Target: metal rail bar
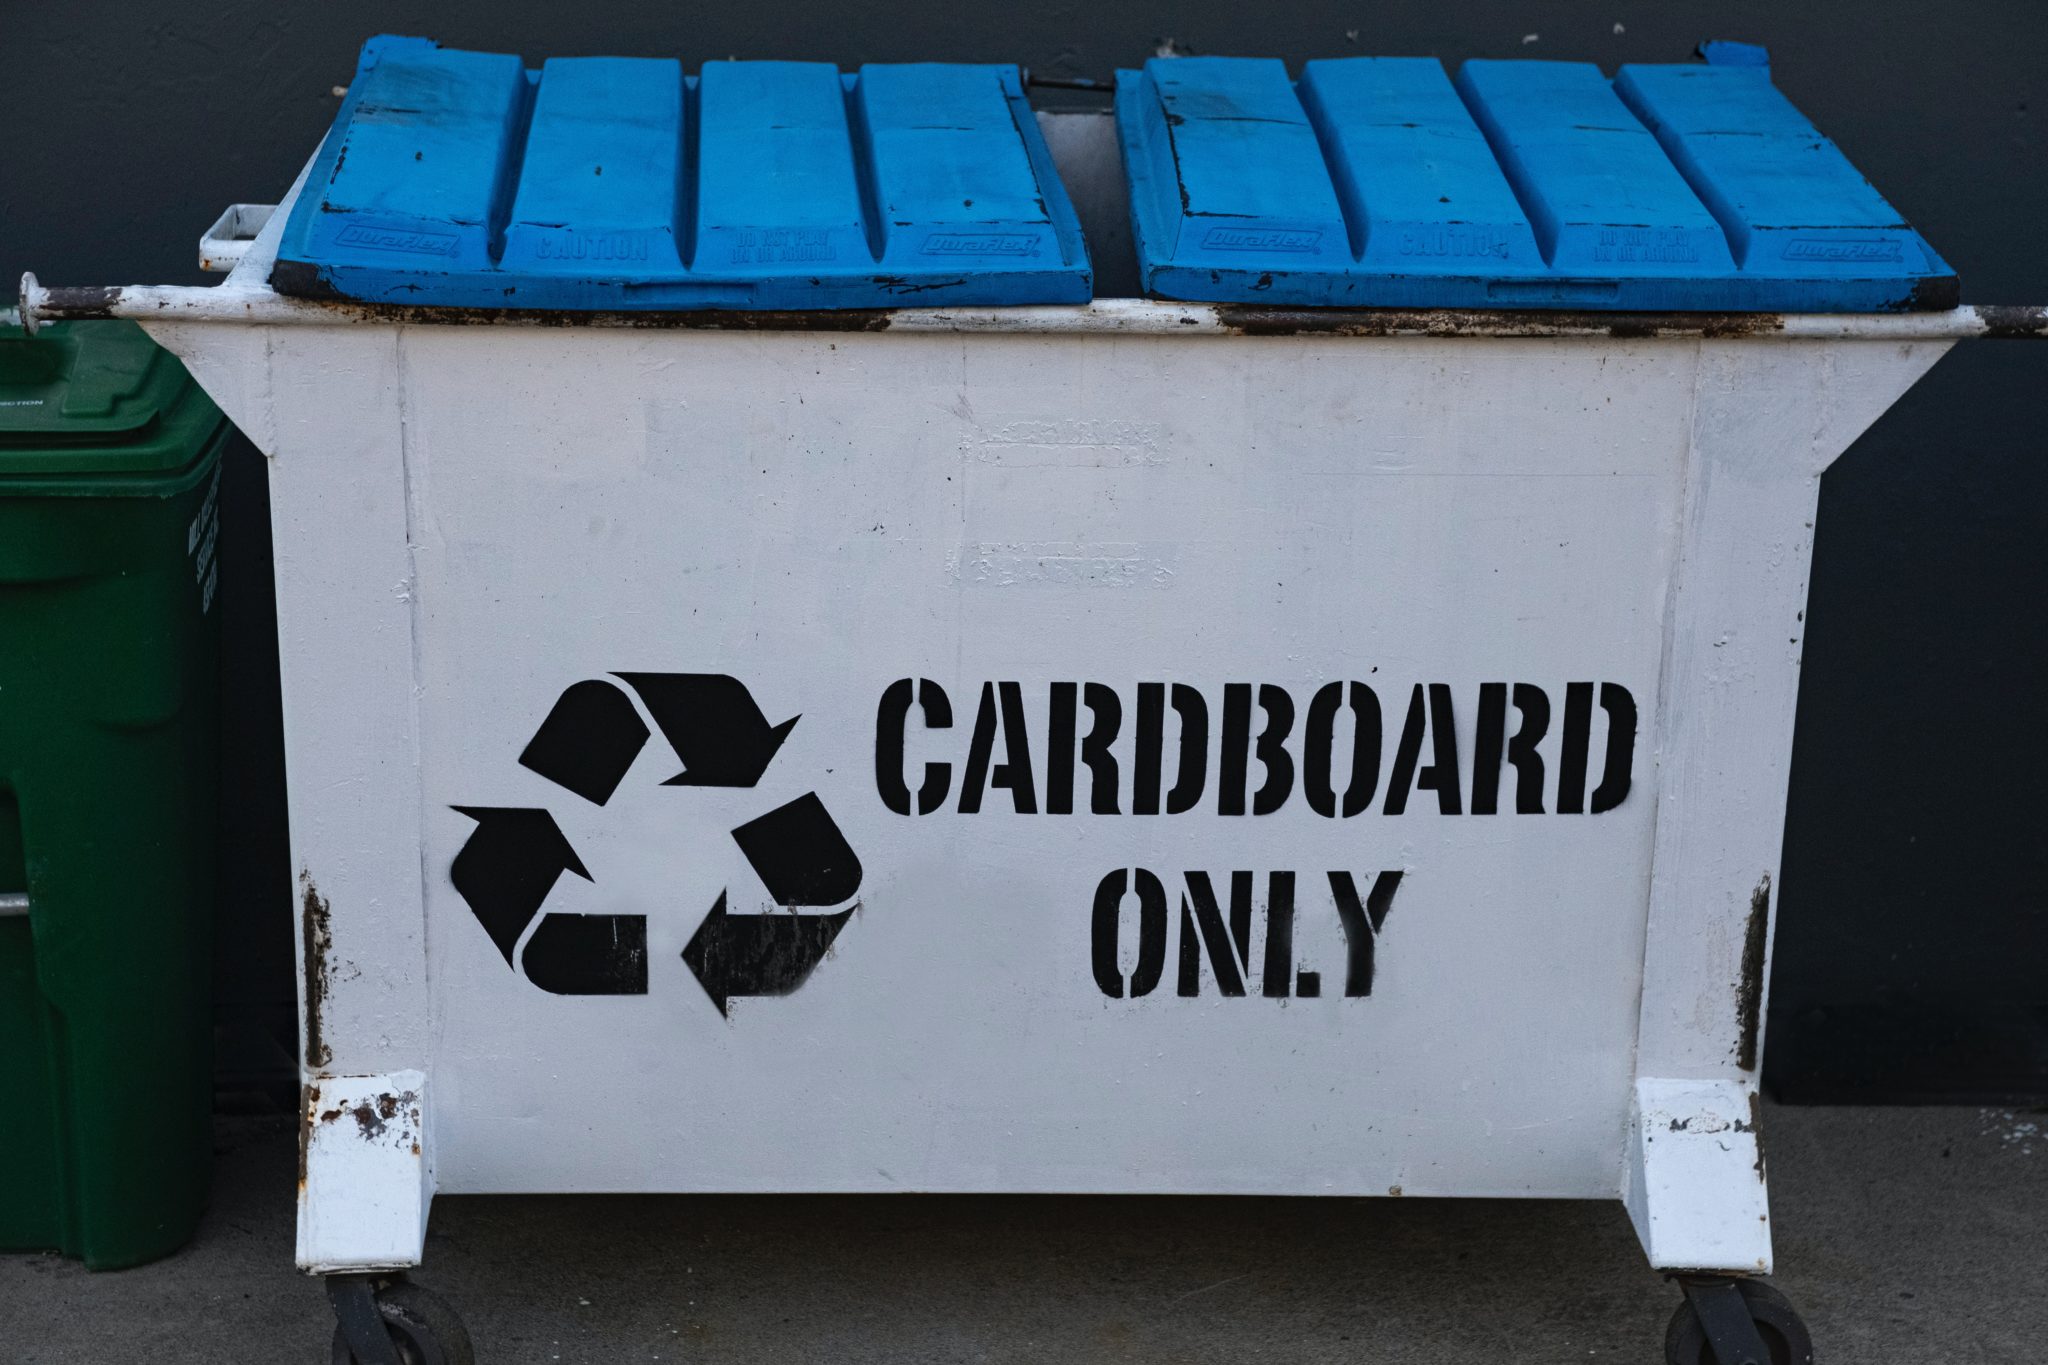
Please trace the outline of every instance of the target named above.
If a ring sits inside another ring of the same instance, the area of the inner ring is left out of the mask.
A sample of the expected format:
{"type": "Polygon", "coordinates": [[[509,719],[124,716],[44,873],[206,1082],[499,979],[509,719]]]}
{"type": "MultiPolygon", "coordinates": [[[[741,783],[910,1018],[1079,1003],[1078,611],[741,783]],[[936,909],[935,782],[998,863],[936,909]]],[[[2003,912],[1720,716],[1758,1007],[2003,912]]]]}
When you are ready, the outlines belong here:
{"type": "Polygon", "coordinates": [[[778,312],[680,311],[567,313],[530,310],[476,310],[309,300],[280,295],[266,285],[230,281],[218,286],[45,287],[31,274],[23,275],[20,294],[21,321],[31,332],[44,321],[115,318],[181,322],[324,326],[365,323],[778,331],[896,331],[900,332],[1228,336],[1720,338],[1873,340],[2048,339],[2048,306],[1966,306],[1942,312],[1881,314],[1688,313],[1611,313],[1484,310],[1302,309],[1111,299],[1075,306],[778,312]]]}

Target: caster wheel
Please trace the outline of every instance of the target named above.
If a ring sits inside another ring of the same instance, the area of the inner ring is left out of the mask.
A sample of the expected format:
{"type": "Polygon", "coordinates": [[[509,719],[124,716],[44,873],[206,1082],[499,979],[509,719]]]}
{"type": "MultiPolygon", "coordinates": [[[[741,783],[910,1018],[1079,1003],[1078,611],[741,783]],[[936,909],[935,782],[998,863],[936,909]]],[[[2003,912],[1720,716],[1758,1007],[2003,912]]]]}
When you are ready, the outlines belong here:
{"type": "MultiPolygon", "coordinates": [[[[1745,1279],[1734,1284],[1768,1356],[1760,1365],[1812,1365],[1813,1351],[1810,1334],[1788,1299],[1772,1286],[1745,1279]]],[[[1706,1327],[1691,1300],[1682,1303],[1672,1317],[1666,1336],[1665,1350],[1667,1365],[1740,1365],[1740,1362],[1723,1361],[1714,1351],[1706,1327]]]]}
{"type": "MultiPolygon", "coordinates": [[[[437,1295],[401,1279],[382,1286],[375,1293],[375,1309],[390,1339],[398,1365],[474,1365],[474,1352],[468,1333],[453,1309],[437,1295]]],[[[373,1365],[353,1352],[343,1327],[337,1326],[332,1342],[331,1365],[373,1365]]]]}

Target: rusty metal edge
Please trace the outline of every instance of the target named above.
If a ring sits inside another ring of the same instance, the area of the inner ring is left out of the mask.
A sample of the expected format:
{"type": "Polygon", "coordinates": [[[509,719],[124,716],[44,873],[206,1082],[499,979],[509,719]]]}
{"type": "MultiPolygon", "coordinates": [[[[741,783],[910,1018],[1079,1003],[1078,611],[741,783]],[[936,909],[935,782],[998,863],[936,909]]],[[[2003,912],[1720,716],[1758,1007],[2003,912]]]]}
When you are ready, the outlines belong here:
{"type": "Polygon", "coordinates": [[[1948,311],[1865,314],[1701,313],[1616,313],[1522,310],[1298,309],[1111,299],[1077,306],[868,310],[578,312],[462,309],[291,298],[263,286],[227,284],[207,287],[151,286],[43,287],[31,273],[22,276],[20,316],[29,331],[45,321],[112,318],[249,324],[499,326],[845,333],[866,332],[1182,335],[1307,338],[1440,337],[1659,339],[1833,338],[1847,340],[2048,339],[2048,306],[1962,306],[1948,311]]]}
{"type": "Polygon", "coordinates": [[[1567,310],[1276,309],[1247,305],[1217,305],[1215,311],[1222,326],[1235,335],[1256,337],[1295,336],[1387,337],[1398,336],[1468,336],[1523,337],[1584,336],[1630,339],[1678,336],[1721,338],[1780,335],[1786,330],[1786,315],[1774,313],[1607,313],[1567,310]]]}

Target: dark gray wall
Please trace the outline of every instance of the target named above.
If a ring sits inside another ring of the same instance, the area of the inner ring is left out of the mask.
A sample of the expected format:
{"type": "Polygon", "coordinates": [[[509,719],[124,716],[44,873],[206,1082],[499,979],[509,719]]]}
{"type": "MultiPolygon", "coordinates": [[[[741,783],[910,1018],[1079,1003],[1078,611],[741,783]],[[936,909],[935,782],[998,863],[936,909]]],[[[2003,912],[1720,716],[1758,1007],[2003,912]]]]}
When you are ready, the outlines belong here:
{"type": "MultiPolygon", "coordinates": [[[[1305,58],[1349,53],[1551,57],[1601,61],[1677,60],[1710,35],[1768,44],[1779,83],[1958,268],[1971,302],[2048,303],[2042,224],[2048,223],[2048,5],[1880,0],[1834,4],[1534,1],[1449,4],[1248,3],[967,5],[915,0],[814,0],[711,6],[482,0],[430,5],[244,0],[157,7],[115,0],[9,6],[0,92],[0,278],[32,267],[49,283],[195,282],[194,238],[227,202],[277,199],[332,117],[361,39],[377,31],[417,32],[454,45],[546,55],[608,54],[875,60],[1019,61],[1044,76],[1105,76],[1171,40],[1183,51],[1305,58]]],[[[1825,480],[1812,590],[1772,1008],[1771,1080],[1792,1098],[2012,1096],[2048,1092],[2048,884],[2043,827],[2044,526],[2048,526],[2048,346],[1966,344],[1850,451],[1825,480]]],[[[220,962],[230,1084],[277,1064],[263,1034],[289,1025],[290,951],[261,463],[246,450],[233,463],[223,550],[229,647],[227,896],[220,962]]]]}

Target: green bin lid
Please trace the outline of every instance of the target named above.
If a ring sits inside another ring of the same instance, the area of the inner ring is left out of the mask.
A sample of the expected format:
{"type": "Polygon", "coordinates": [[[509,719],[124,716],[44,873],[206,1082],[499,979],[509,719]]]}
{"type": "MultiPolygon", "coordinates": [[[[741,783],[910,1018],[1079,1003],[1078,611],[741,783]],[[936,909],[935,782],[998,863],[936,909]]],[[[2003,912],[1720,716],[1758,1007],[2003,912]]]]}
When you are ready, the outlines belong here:
{"type": "Polygon", "coordinates": [[[0,479],[74,474],[145,475],[181,471],[206,453],[225,418],[175,357],[154,344],[137,324],[121,321],[83,321],[45,325],[32,339],[19,327],[0,326],[0,479]]]}

